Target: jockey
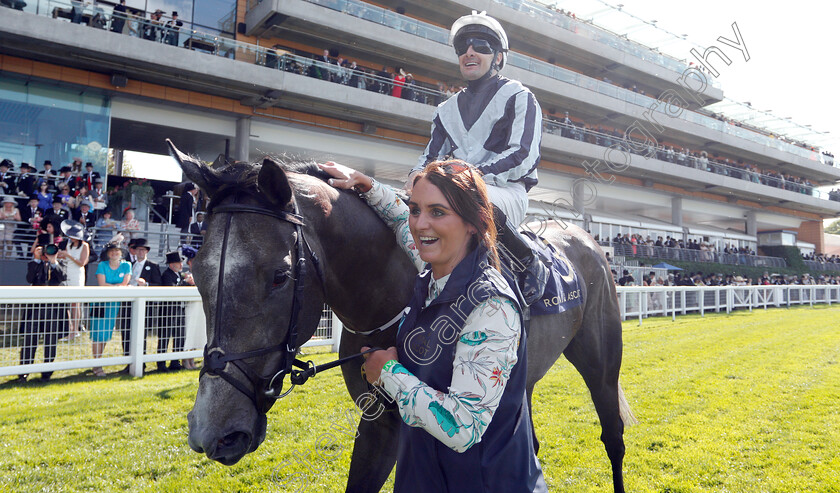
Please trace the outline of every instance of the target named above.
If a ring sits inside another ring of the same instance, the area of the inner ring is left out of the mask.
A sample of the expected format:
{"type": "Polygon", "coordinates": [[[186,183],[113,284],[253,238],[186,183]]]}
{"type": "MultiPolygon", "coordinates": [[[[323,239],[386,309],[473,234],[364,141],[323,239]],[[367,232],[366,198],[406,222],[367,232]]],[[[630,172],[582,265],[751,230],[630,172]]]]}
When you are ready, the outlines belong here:
{"type": "Polygon", "coordinates": [[[524,219],[528,208],[527,191],[537,184],[537,167],[539,162],[542,122],[540,106],[533,94],[519,82],[500,76],[499,71],[505,66],[509,47],[507,35],[498,21],[482,12],[457,18],[451,29],[449,40],[455,50],[462,75],[468,86],[437,107],[431,128],[431,138],[417,166],[412,169],[406,187],[409,191],[415,174],[431,162],[450,157],[460,159],[477,167],[483,174],[490,198],[495,207],[499,239],[504,251],[515,259],[513,263],[519,275],[523,296],[528,303],[541,291],[547,271],[518,233],[518,227],[524,219]]]}

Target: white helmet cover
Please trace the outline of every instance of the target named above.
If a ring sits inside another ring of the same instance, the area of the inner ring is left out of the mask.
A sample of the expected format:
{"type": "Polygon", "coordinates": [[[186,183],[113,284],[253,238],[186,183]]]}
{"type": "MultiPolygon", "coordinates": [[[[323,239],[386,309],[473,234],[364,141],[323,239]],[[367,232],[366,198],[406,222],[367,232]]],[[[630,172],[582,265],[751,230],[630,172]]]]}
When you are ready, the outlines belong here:
{"type": "Polygon", "coordinates": [[[477,33],[491,34],[498,39],[501,45],[502,59],[498,69],[503,68],[507,60],[507,54],[509,47],[508,39],[505,31],[499,22],[495,19],[487,15],[485,11],[479,12],[473,10],[472,14],[463,16],[457,19],[453,24],[450,31],[449,40],[449,44],[453,46],[456,37],[463,32],[464,34],[472,32],[477,33]]]}

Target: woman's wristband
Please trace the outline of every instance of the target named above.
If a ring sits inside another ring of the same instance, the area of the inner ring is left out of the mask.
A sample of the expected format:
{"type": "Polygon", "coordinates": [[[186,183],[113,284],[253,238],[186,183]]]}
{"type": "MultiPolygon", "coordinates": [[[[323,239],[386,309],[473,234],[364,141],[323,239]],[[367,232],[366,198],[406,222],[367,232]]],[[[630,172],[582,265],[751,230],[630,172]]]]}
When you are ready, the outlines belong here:
{"type": "Polygon", "coordinates": [[[384,364],[382,368],[382,372],[390,371],[390,370],[394,365],[398,364],[398,361],[394,359],[390,359],[392,360],[389,360],[384,364]]]}

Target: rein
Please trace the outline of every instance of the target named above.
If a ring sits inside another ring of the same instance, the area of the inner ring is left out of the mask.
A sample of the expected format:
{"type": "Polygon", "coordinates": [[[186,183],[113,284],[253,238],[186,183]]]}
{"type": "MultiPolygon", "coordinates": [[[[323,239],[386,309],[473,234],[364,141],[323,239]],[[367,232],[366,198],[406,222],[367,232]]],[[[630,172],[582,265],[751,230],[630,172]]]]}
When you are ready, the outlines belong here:
{"type": "Polygon", "coordinates": [[[305,224],[295,202],[294,213],[282,210],[278,211],[259,206],[237,203],[238,195],[234,195],[234,203],[212,206],[211,213],[227,213],[221,251],[216,304],[214,337],[204,348],[204,362],[199,378],[206,373],[222,378],[251,400],[258,411],[265,415],[273,401],[287,396],[296,386],[305,383],[310,377],[380,348],[374,348],[321,365],[316,365],[311,361],[304,362],[296,358],[298,347],[297,343],[299,315],[303,305],[305,280],[308,273],[308,259],[311,259],[322,282],[323,278],[317,257],[306,240],[302,228],[305,224]],[[294,225],[297,236],[295,242],[296,259],[293,277],[294,289],[288,328],[284,342],[273,346],[239,353],[228,354],[221,346],[225,261],[232,217],[236,213],[250,213],[266,215],[294,225]],[[282,357],[280,368],[269,378],[259,375],[244,359],[280,352],[282,357]],[[239,370],[248,379],[251,389],[229,371],[231,365],[239,370]],[[284,392],[283,387],[286,374],[290,376],[291,387],[284,392]]]}

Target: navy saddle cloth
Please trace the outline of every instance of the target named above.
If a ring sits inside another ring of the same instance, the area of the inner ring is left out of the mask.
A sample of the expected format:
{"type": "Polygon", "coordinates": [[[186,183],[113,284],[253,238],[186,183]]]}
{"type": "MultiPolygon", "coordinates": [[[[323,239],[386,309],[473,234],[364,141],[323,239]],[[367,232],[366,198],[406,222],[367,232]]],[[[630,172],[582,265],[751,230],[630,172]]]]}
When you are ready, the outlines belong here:
{"type": "Polygon", "coordinates": [[[531,316],[535,316],[560,313],[583,304],[583,295],[580,285],[578,275],[572,264],[564,254],[551,245],[547,243],[540,237],[529,231],[521,231],[532,250],[549,268],[550,273],[545,288],[541,297],[530,305],[531,316]]]}

